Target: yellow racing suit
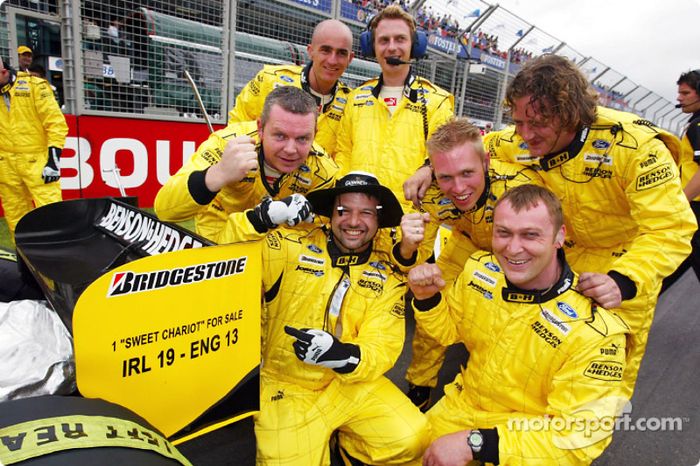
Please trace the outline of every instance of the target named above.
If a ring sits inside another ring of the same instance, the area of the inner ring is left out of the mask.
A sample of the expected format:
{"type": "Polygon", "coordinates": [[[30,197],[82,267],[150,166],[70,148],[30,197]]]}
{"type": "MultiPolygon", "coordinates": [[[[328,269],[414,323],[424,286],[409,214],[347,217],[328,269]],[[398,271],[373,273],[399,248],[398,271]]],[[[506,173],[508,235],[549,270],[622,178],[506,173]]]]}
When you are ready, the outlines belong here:
{"type": "Polygon", "coordinates": [[[167,181],[157,194],[154,203],[155,212],[162,221],[179,222],[194,218],[197,233],[215,242],[220,242],[220,235],[230,214],[255,207],[266,196],[281,199],[295,193],[305,194],[313,190],[332,186],[338,168],[331,158],[315,143],[305,163],[296,170],[282,175],[272,186],[265,180],[264,155],[260,143],[257,148],[258,154],[259,170],[250,173],[238,183],[226,186],[217,193],[210,192],[204,184],[205,170],[219,162],[228,141],[238,136],[247,135],[258,141],[256,121],[230,125],[212,134],[197,150],[183,167],[167,181]]]}
{"type": "Polygon", "coordinates": [[[598,118],[590,128],[582,128],[569,146],[560,152],[537,159],[528,153],[527,146],[512,128],[490,133],[484,140],[492,158],[524,163],[538,170],[546,186],[561,199],[567,232],[565,248],[569,263],[577,273],[589,272],[608,273],[622,290],[622,304],[616,310],[633,331],[625,377],[628,391],[626,395],[631,397],[640,363],[643,355],[662,280],[677,268],[690,252],[690,239],[698,226],[681,188],[677,167],[670,150],[677,151],[678,141],[645,122],[635,123],[633,115],[598,107],[598,118]]]}
{"type": "MultiPolygon", "coordinates": [[[[418,262],[422,262],[432,251],[424,251],[425,247],[432,249],[439,226],[445,225],[451,228],[451,235],[436,261],[446,282],[450,283],[454,281],[462,270],[468,258],[478,250],[491,250],[491,243],[493,220],[493,210],[496,202],[507,189],[524,184],[543,184],[537,172],[530,168],[511,163],[496,160],[491,162],[484,190],[473,209],[468,212],[461,212],[441,191],[435,180],[427,190],[421,205],[422,210],[430,214],[432,220],[426,227],[425,238],[421,246],[418,262]]],[[[419,326],[415,332],[412,342],[412,359],[406,374],[407,380],[414,385],[434,387],[437,385],[438,373],[443,363],[445,355],[445,348],[427,335],[419,326]]]]}
{"type": "Polygon", "coordinates": [[[262,327],[261,409],[255,420],[257,444],[257,465],[276,464],[311,466],[330,464],[328,445],[332,433],[337,430],[341,447],[352,456],[368,464],[400,464],[418,459],[427,445],[428,433],[426,419],[402,392],[384,375],[398,359],[404,343],[405,284],[401,275],[394,272],[387,254],[370,249],[358,255],[340,253],[326,228],[318,228],[308,231],[280,228],[268,234],[262,243],[264,302],[262,327]],[[336,336],[341,342],[359,345],[360,360],[353,372],[341,373],[325,367],[303,363],[295,355],[292,345],[294,339],[285,333],[285,326],[323,330],[336,336]]]}
{"type": "Polygon", "coordinates": [[[340,134],[337,143],[335,159],[339,166],[342,174],[357,170],[369,172],[375,175],[381,184],[391,189],[402,204],[405,213],[415,212],[412,203],[404,199],[403,184],[427,159],[425,143],[434,130],[453,116],[453,98],[451,94],[426,80],[409,73],[404,86],[403,97],[392,115],[387,106],[379,97],[383,82],[381,76],[367,81],[352,91],[341,124],[340,134]]]}
{"type": "MultiPolygon", "coordinates": [[[[229,111],[229,124],[247,121],[256,120],[261,116],[264,102],[268,94],[276,87],[291,85],[302,89],[314,97],[320,105],[319,99],[311,93],[308,76],[311,65],[311,61],[304,67],[289,64],[281,65],[265,65],[261,71],[250,81],[246,85],[237,96],[234,107],[229,111]]],[[[339,80],[331,92],[333,98],[319,110],[319,116],[317,120],[317,131],[314,139],[329,155],[334,156],[340,123],[351,89],[339,80]]]]}
{"type": "Polygon", "coordinates": [[[34,208],[62,200],[60,183],[58,181],[45,184],[41,174],[47,163],[49,147],[63,149],[68,127],[50,86],[46,80],[21,72],[15,74],[11,72],[9,82],[0,89],[0,196],[6,219],[12,238],[17,223],[23,216],[34,208]]]}
{"type": "Polygon", "coordinates": [[[615,417],[627,401],[624,397],[622,384],[628,328],[622,319],[607,310],[599,308],[575,290],[578,278],[566,264],[562,253],[559,258],[563,270],[558,282],[546,292],[522,290],[508,283],[494,255],[481,251],[471,257],[455,283],[447,292],[422,301],[412,301],[418,325],[445,345],[461,341],[469,350],[468,366],[445,389],[445,396],[427,412],[433,439],[456,431],[479,429],[486,439],[480,455],[485,464],[498,461],[501,466],[530,465],[536,466],[589,464],[610,444],[615,417]]]}

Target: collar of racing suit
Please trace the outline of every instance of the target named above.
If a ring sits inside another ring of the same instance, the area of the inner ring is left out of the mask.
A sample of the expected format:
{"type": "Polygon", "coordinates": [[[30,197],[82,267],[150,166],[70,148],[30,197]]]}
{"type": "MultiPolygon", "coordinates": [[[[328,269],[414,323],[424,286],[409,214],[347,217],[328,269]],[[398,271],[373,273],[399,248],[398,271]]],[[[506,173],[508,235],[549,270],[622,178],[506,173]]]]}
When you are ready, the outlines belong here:
{"type": "MultiPolygon", "coordinates": [[[[412,66],[409,72],[404,83],[404,88],[403,95],[409,99],[412,103],[416,103],[418,101],[418,97],[419,89],[423,90],[422,89],[422,84],[418,81],[413,73],[413,69],[412,66]],[[419,88],[413,88],[414,82],[418,82],[419,88]]],[[[383,74],[380,74],[378,78],[377,84],[372,91],[373,96],[377,99],[379,99],[379,95],[381,90],[383,86],[383,74]]]]}
{"type": "Polygon", "coordinates": [[[328,233],[328,252],[334,267],[342,267],[366,263],[368,261],[372,251],[371,245],[364,251],[358,254],[349,253],[345,253],[340,250],[335,242],[332,231],[328,233]]]}
{"type": "Polygon", "coordinates": [[[576,134],[571,143],[561,151],[549,154],[541,158],[540,161],[541,168],[545,171],[552,169],[561,165],[577,156],[584,144],[588,135],[590,128],[588,127],[582,127],[576,134]]]}
{"type": "MultiPolygon", "coordinates": [[[[311,92],[309,76],[310,70],[313,63],[311,60],[305,66],[302,72],[300,77],[302,89],[306,91],[309,95],[313,97],[317,105],[319,105],[322,103],[320,98],[315,95],[311,92]]],[[[338,88],[338,81],[336,81],[330,93],[334,97],[322,108],[322,113],[325,113],[330,105],[334,102],[336,93],[338,88]]]]}
{"type": "Polygon", "coordinates": [[[16,75],[15,71],[11,68],[8,67],[6,68],[9,74],[9,78],[7,83],[0,87],[0,95],[3,95],[8,93],[14,84],[16,80],[16,75]]]}
{"type": "Polygon", "coordinates": [[[574,275],[565,258],[563,249],[559,249],[557,253],[557,259],[562,267],[562,271],[558,281],[546,290],[527,290],[521,289],[511,283],[506,279],[506,286],[502,288],[502,298],[508,302],[533,303],[543,303],[555,298],[564,293],[572,287],[574,279],[574,275]]]}

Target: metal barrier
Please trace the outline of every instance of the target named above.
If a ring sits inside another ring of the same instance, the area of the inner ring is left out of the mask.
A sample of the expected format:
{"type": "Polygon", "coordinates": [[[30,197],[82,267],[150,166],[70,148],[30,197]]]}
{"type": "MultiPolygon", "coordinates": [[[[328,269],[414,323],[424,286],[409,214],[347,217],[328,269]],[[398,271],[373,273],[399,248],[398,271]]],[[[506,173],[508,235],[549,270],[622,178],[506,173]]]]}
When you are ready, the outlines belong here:
{"type": "MultiPolygon", "coordinates": [[[[34,59],[45,67],[65,112],[80,115],[124,116],[178,120],[202,116],[183,74],[187,69],[196,81],[207,110],[215,122],[225,123],[226,115],[243,85],[266,63],[304,63],[307,58],[305,49],[315,24],[326,18],[340,18],[350,26],[357,40],[378,2],[358,0],[244,0],[132,1],[100,2],[93,0],[8,0],[0,5],[0,53],[17,66],[16,46],[28,45],[35,51],[34,59]]],[[[584,55],[502,7],[477,0],[415,1],[408,8],[429,36],[429,56],[416,65],[418,72],[455,95],[456,113],[468,117],[481,127],[490,123],[499,128],[510,120],[501,105],[507,83],[527,59],[547,52],[565,55],[576,63],[599,93],[601,105],[634,112],[675,133],[680,133],[685,119],[673,103],[593,58],[584,55]]],[[[344,78],[353,87],[380,71],[376,63],[361,59],[356,39],[356,57],[344,78]]]]}

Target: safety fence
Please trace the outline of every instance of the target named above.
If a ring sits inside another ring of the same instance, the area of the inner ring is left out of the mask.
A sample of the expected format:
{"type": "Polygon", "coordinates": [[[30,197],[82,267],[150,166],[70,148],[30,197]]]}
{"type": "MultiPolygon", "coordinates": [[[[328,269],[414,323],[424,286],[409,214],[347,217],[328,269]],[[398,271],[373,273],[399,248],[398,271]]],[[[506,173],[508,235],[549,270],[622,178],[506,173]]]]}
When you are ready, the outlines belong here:
{"type": "MultiPolygon", "coordinates": [[[[266,63],[303,63],[307,60],[306,49],[315,23],[327,18],[337,18],[349,24],[355,36],[356,56],[343,79],[354,86],[379,73],[378,64],[359,55],[358,38],[372,14],[384,6],[383,0],[167,0],[117,0],[109,2],[90,0],[7,0],[0,5],[0,53],[17,67],[16,46],[27,45],[34,51],[34,62],[43,66],[66,113],[186,121],[203,117],[184,74],[187,70],[198,87],[206,110],[215,123],[225,123],[226,115],[243,85],[266,63]]],[[[585,74],[600,95],[601,105],[634,112],[678,134],[686,120],[671,102],[592,57],[586,57],[554,37],[502,7],[477,0],[418,0],[406,6],[429,36],[429,56],[416,65],[418,72],[454,94],[457,114],[469,117],[478,125],[499,127],[509,122],[501,104],[507,83],[528,59],[546,52],[568,56],[585,74]]]]}

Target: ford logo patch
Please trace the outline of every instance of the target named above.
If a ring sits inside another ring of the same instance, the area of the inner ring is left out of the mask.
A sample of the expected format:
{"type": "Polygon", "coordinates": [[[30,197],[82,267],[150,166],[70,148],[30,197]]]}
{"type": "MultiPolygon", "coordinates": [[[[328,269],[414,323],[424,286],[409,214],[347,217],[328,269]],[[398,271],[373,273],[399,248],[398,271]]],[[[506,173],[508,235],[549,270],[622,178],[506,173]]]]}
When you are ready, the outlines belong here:
{"type": "Polygon", "coordinates": [[[577,318],[578,316],[576,312],[571,306],[566,303],[562,302],[557,302],[557,306],[560,311],[571,318],[577,318]]]}

